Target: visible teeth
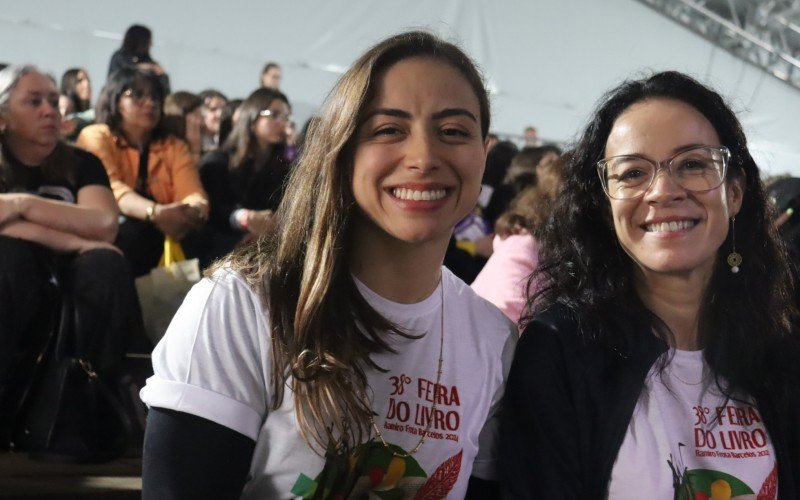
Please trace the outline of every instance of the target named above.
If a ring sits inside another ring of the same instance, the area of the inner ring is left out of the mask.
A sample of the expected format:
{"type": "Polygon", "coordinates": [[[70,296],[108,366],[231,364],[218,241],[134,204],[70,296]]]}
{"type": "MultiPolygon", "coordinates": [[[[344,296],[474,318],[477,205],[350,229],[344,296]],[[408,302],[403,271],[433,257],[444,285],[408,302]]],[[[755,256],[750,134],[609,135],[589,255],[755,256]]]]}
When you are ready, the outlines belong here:
{"type": "Polygon", "coordinates": [[[423,191],[404,188],[394,188],[392,191],[393,196],[403,200],[426,201],[438,200],[444,198],[446,194],[446,190],[444,189],[429,190],[423,191]]]}
{"type": "Polygon", "coordinates": [[[693,220],[685,220],[681,221],[676,221],[648,224],[645,229],[649,232],[672,232],[690,228],[695,226],[696,222],[693,220]]]}

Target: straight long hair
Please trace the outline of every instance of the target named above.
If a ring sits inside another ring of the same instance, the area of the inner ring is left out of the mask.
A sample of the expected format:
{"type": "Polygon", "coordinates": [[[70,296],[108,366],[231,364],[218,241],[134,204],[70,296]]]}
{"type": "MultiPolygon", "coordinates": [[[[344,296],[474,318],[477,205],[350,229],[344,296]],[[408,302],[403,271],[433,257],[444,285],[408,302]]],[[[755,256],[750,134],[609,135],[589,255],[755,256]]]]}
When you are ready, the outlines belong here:
{"type": "Polygon", "coordinates": [[[489,103],[482,79],[473,62],[461,49],[429,33],[414,31],[396,35],[382,41],[363,54],[340,79],[327,97],[318,122],[310,129],[299,163],[292,172],[279,212],[279,231],[232,255],[229,265],[244,275],[260,294],[268,311],[271,328],[271,374],[274,408],[281,403],[287,381],[294,395],[294,407],[300,431],[306,441],[318,452],[326,450],[346,451],[369,437],[372,411],[366,398],[368,369],[382,370],[369,358],[372,353],[393,352],[387,342],[387,335],[410,336],[374,310],[360,294],[348,267],[348,256],[351,251],[351,228],[356,205],[352,191],[352,168],[356,132],[367,105],[373,98],[380,76],[398,61],[417,56],[434,58],[459,70],[471,86],[480,104],[480,122],[484,139],[489,129],[489,103]]]}

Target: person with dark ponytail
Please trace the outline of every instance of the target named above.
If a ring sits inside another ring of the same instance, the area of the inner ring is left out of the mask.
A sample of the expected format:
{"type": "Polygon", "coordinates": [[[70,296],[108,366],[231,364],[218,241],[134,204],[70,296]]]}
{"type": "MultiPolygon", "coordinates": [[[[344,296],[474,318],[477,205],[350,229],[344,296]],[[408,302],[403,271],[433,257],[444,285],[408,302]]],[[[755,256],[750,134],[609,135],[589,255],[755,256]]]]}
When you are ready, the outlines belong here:
{"type": "MultiPolygon", "coordinates": [[[[334,86],[309,136],[277,212],[277,229],[236,252],[191,291],[153,354],[154,374],[141,393],[150,408],[144,445],[143,498],[463,498],[469,488],[491,490],[495,476],[496,418],[517,333],[499,311],[441,265],[454,225],[475,206],[481,184],[490,121],[488,96],[480,75],[469,57],[457,47],[426,32],[407,32],[385,39],[362,55],[334,86]]],[[[272,125],[253,121],[244,111],[239,123],[251,128],[272,125]]],[[[284,108],[260,108],[271,112],[288,112],[284,100],[272,99],[284,108]]]]}
{"type": "Polygon", "coordinates": [[[800,489],[800,388],[798,332],[791,328],[797,314],[792,302],[793,287],[785,250],[776,234],[771,208],[740,123],[719,94],[682,73],[664,72],[625,82],[604,96],[578,143],[564,173],[564,184],[542,236],[537,292],[528,301],[534,313],[521,338],[507,385],[501,441],[503,484],[508,498],[614,499],[623,498],[777,498],[799,498],[800,489]]]}

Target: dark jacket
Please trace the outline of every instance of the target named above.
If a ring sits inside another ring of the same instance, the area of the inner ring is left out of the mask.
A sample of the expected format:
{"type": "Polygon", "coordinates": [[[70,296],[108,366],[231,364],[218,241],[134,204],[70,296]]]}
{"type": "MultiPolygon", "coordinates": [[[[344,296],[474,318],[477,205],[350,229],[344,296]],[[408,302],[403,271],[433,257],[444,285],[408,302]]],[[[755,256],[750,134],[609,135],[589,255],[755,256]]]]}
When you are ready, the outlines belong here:
{"type": "MultiPolygon", "coordinates": [[[[621,350],[606,347],[585,338],[576,321],[560,308],[555,308],[537,316],[525,330],[518,345],[506,387],[504,413],[500,439],[500,476],[505,498],[581,499],[606,499],[612,469],[649,370],[660,355],[668,350],[666,343],[651,334],[629,335],[634,341],[621,350]]],[[[798,404],[793,404],[791,414],[777,414],[775,402],[764,396],[754,396],[777,455],[780,499],[797,499],[800,476],[800,413],[798,404]]],[[[632,332],[649,332],[648,324],[630,325],[632,332]]]]}

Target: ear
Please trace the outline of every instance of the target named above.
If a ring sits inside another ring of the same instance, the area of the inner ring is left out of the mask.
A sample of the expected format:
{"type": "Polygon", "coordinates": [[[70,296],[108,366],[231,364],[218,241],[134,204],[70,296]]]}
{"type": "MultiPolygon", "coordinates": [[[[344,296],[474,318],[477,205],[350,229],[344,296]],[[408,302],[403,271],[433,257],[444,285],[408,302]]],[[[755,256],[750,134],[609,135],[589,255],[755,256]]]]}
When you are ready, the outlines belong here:
{"type": "Polygon", "coordinates": [[[746,182],[746,174],[742,171],[731,177],[725,181],[727,201],[729,212],[729,216],[732,217],[739,213],[742,205],[746,182]]]}
{"type": "Polygon", "coordinates": [[[6,130],[7,125],[7,121],[5,117],[5,113],[2,111],[0,111],[0,133],[4,133],[6,130]]]}

